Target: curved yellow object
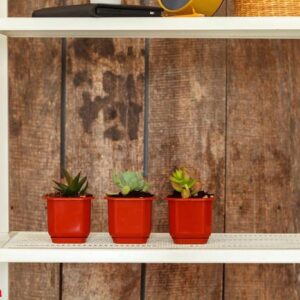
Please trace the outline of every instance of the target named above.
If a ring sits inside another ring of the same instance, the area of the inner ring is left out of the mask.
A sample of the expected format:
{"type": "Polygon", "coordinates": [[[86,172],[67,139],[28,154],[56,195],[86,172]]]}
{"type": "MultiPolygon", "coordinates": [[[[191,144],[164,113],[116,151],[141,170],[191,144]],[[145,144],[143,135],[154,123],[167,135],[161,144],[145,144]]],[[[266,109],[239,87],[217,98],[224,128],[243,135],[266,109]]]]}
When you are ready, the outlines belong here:
{"type": "MultiPolygon", "coordinates": [[[[183,4],[181,8],[175,9],[171,9],[166,6],[166,0],[158,0],[159,5],[167,12],[173,15],[189,15],[202,14],[206,16],[211,16],[215,14],[215,13],[221,5],[223,1],[224,0],[187,0],[185,4],[183,4]]],[[[173,0],[169,0],[167,1],[171,1],[173,0]]]]}

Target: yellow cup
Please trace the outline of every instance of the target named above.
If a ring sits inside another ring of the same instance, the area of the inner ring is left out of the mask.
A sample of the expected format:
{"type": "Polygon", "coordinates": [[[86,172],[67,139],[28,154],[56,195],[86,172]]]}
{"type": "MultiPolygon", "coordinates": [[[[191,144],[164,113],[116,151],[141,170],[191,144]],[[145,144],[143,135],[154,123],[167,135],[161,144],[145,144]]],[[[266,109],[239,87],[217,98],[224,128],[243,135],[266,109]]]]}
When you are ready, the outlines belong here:
{"type": "Polygon", "coordinates": [[[168,13],[174,15],[189,15],[202,14],[206,16],[211,16],[215,14],[215,13],[221,5],[223,1],[224,0],[158,0],[160,6],[168,13]]]}

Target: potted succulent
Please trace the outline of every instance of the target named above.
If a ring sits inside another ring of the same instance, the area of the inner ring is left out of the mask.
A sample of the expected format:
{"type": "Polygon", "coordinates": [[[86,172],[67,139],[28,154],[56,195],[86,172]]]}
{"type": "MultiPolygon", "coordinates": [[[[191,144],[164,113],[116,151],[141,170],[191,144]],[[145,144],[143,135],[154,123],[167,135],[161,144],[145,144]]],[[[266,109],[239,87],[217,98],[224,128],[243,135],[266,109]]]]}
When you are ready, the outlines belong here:
{"type": "Polygon", "coordinates": [[[73,178],[65,169],[63,173],[64,175],[65,183],[54,181],[56,193],[50,194],[44,196],[47,201],[48,219],[48,231],[53,243],[84,243],[89,235],[90,231],[91,217],[91,200],[94,199],[92,195],[87,194],[88,184],[87,177],[82,178],[80,173],[73,178]]]}
{"type": "Polygon", "coordinates": [[[150,235],[152,227],[152,202],[154,198],[153,195],[148,192],[149,188],[149,184],[140,173],[131,171],[127,171],[120,173],[114,173],[112,179],[115,185],[118,189],[120,193],[107,195],[106,199],[108,200],[108,212],[109,232],[114,242],[114,243],[127,244],[141,244],[146,243],[150,235]]]}
{"type": "Polygon", "coordinates": [[[179,168],[174,171],[169,179],[174,190],[172,195],[168,196],[167,198],[169,210],[169,230],[175,244],[206,244],[211,234],[212,220],[212,203],[214,199],[213,195],[201,191],[201,182],[190,175],[189,171],[185,168],[179,168]]]}

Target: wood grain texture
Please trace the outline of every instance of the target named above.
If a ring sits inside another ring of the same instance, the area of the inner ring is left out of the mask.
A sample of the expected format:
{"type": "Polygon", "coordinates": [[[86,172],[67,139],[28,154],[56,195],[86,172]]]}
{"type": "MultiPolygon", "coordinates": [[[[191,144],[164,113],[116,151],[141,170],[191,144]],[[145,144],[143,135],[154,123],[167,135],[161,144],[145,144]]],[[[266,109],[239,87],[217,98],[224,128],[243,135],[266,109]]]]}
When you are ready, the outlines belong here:
{"type": "MultiPolygon", "coordinates": [[[[144,71],[144,40],[134,39],[130,40],[106,39],[74,39],[68,41],[67,70],[67,99],[66,132],[66,157],[67,167],[73,170],[81,170],[89,176],[91,186],[90,191],[101,198],[106,192],[114,190],[111,181],[112,170],[118,170],[131,169],[143,171],[143,133],[144,71]]],[[[63,270],[63,299],[139,299],[140,293],[140,278],[141,268],[139,264],[128,265],[124,264],[114,265],[115,264],[87,265],[65,264],[63,270]]],[[[93,204],[92,227],[93,231],[107,231],[107,201],[97,200],[93,204]]]]}
{"type": "MultiPolygon", "coordinates": [[[[174,167],[184,164],[200,170],[205,189],[215,192],[217,199],[214,206],[214,232],[223,232],[224,216],[225,151],[225,125],[226,45],[225,41],[187,40],[181,40],[149,40],[149,46],[149,136],[149,176],[156,194],[162,197],[167,195],[170,190],[168,176],[174,167]]],[[[222,299],[222,293],[223,265],[163,265],[153,264],[146,267],[145,299],[176,299],[194,300],[222,299]]],[[[162,200],[155,203],[154,210],[154,231],[168,232],[167,204],[162,200]]],[[[226,2],[225,0],[217,15],[226,15],[226,2]]],[[[149,4],[155,5],[156,1],[148,1],[149,4]]]]}
{"type": "MultiPolygon", "coordinates": [[[[41,39],[11,39],[9,43],[9,70],[10,124],[10,230],[26,230],[43,231],[47,230],[47,222],[45,206],[41,196],[51,189],[51,180],[59,176],[60,164],[59,150],[60,144],[60,122],[58,117],[60,113],[60,65],[61,53],[59,40],[41,39]]],[[[41,264],[10,264],[10,299],[22,300],[31,299],[58,299],[59,293],[59,274],[57,265],[41,264]]],[[[33,10],[44,6],[59,5],[61,1],[31,1],[9,0],[9,16],[30,16],[33,10]]]]}
{"type": "MultiPolygon", "coordinates": [[[[149,74],[150,78],[149,87],[149,103],[150,107],[149,124],[149,178],[152,183],[154,192],[160,197],[166,196],[170,191],[168,179],[170,173],[175,166],[186,165],[198,169],[205,189],[215,193],[217,199],[214,205],[214,232],[223,232],[224,217],[223,200],[224,195],[225,151],[225,41],[173,40],[151,40],[150,45],[149,74]]],[[[148,265],[146,273],[146,299],[220,299],[222,295],[222,265],[148,265]]],[[[154,216],[154,231],[168,231],[167,203],[162,200],[155,203],[154,216]]]]}
{"type": "MultiPolygon", "coordinates": [[[[225,227],[227,232],[295,232],[299,231],[300,195],[298,177],[300,170],[300,41],[247,41],[151,40],[145,50],[145,40],[74,39],[67,42],[66,142],[66,166],[75,172],[81,170],[89,176],[92,192],[99,196],[113,188],[110,181],[111,170],[129,168],[143,171],[143,154],[144,96],[150,108],[149,123],[149,155],[147,159],[152,191],[160,196],[167,195],[170,189],[167,178],[173,167],[184,164],[199,168],[205,188],[216,193],[217,200],[214,206],[214,232],[224,232],[224,215],[226,211],[225,227]],[[145,57],[150,61],[145,75],[145,57]],[[148,84],[145,96],[144,85],[148,84]]],[[[11,203],[10,222],[11,230],[46,230],[46,212],[40,196],[52,187],[50,179],[59,177],[60,116],[61,40],[37,39],[10,40],[10,183],[11,203]]],[[[145,299],[195,300],[199,299],[262,300],[300,299],[300,270],[298,266],[270,265],[225,266],[225,291],[223,291],[223,265],[152,265],[146,266],[145,299]]],[[[64,264],[63,269],[62,299],[131,299],[139,299],[142,282],[141,265],[120,265],[64,264]]],[[[58,266],[43,264],[15,264],[10,267],[11,299],[59,299],[60,288],[58,266]]],[[[29,16],[34,8],[63,4],[58,0],[9,0],[9,16],[29,16]]],[[[107,231],[107,211],[105,202],[98,200],[93,203],[92,230],[107,231]]],[[[154,207],[154,231],[168,231],[167,204],[159,200],[154,207]]],[[[87,0],[67,0],[66,4],[86,3],[87,0]]],[[[227,10],[230,15],[234,1],[227,1],[227,10]]],[[[225,1],[218,15],[226,15],[225,1]]],[[[145,0],[144,4],[156,4],[145,0]]],[[[127,4],[139,3],[133,0],[127,4]]]]}
{"type": "MultiPolygon", "coordinates": [[[[300,169],[299,134],[299,101],[300,97],[299,80],[299,59],[300,45],[299,41],[228,41],[228,111],[227,170],[226,217],[226,232],[299,232],[299,190],[298,177],[300,169]]],[[[269,265],[261,265],[241,266],[225,265],[225,299],[299,299],[299,266],[269,265]]],[[[234,1],[228,1],[228,14],[233,15],[234,1]]]]}
{"type": "MultiPolygon", "coordinates": [[[[298,220],[300,203],[299,185],[297,179],[299,173],[300,159],[299,143],[300,91],[299,85],[300,49],[300,41],[229,41],[228,46],[228,86],[227,161],[226,232],[260,232],[293,233],[299,230],[298,220]]],[[[226,277],[225,294],[227,299],[299,299],[299,268],[292,265],[287,266],[281,265],[272,266],[268,265],[236,266],[228,265],[226,269],[226,277]]]]}

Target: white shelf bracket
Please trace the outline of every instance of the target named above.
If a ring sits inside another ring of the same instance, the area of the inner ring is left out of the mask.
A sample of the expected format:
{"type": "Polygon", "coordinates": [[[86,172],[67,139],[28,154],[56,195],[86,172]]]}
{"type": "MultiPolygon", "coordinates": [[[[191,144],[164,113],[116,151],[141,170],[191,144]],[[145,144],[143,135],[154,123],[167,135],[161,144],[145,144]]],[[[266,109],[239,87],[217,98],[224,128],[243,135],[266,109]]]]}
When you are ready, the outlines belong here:
{"type": "MultiPolygon", "coordinates": [[[[9,145],[9,126],[8,99],[8,42],[7,37],[0,35],[0,179],[1,177],[0,184],[1,193],[0,204],[0,211],[1,215],[0,222],[0,233],[9,233],[9,153],[8,149],[9,145]]],[[[1,299],[5,300],[9,299],[9,283],[8,264],[4,263],[0,263],[0,291],[1,299]]],[[[7,17],[8,9],[8,0],[2,0],[0,3],[0,17],[7,17]]]]}

